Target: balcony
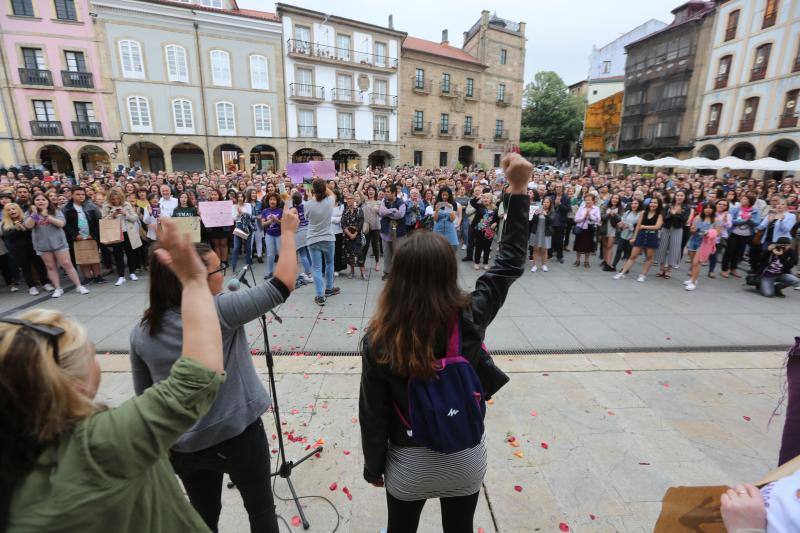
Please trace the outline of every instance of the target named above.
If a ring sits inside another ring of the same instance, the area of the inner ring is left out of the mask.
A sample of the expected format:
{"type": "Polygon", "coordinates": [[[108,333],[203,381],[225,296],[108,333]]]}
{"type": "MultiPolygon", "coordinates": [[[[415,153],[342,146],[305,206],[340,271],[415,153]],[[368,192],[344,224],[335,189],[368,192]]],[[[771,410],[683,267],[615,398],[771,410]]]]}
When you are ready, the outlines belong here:
{"type": "Polygon", "coordinates": [[[418,78],[412,75],[412,88],[413,92],[420,94],[430,94],[432,90],[432,81],[427,79],[427,81],[423,78],[418,78]]]}
{"type": "Polygon", "coordinates": [[[440,82],[439,85],[439,95],[445,97],[449,97],[453,98],[457,97],[460,93],[458,87],[450,83],[440,82]]]}
{"type": "Polygon", "coordinates": [[[785,114],[780,115],[779,128],[796,128],[798,125],[798,113],[796,112],[783,113],[785,114]]]}
{"type": "Polygon", "coordinates": [[[331,98],[334,103],[344,105],[353,105],[357,106],[363,103],[360,91],[349,89],[345,89],[335,88],[331,90],[331,98]]]}
{"type": "Polygon", "coordinates": [[[393,109],[397,108],[397,96],[394,96],[382,93],[370,93],[369,98],[369,104],[371,107],[383,109],[393,109]]]}
{"type": "Polygon", "coordinates": [[[30,122],[31,130],[34,137],[59,137],[63,136],[63,132],[61,123],[57,121],[39,121],[35,120],[30,122]]]}
{"type": "Polygon", "coordinates": [[[663,98],[659,100],[656,105],[656,112],[682,112],[686,110],[686,96],[679,96],[677,97],[663,98]]]}
{"type": "Polygon", "coordinates": [[[52,75],[50,70],[38,69],[19,68],[20,83],[26,85],[54,86],[53,85],[52,75]]]}
{"type": "Polygon", "coordinates": [[[389,131],[383,130],[374,130],[373,133],[373,140],[376,141],[385,142],[389,142],[389,131]]]}
{"type": "Polygon", "coordinates": [[[303,59],[313,59],[324,63],[344,64],[383,71],[396,71],[398,67],[398,60],[390,57],[363,52],[347,48],[342,48],[294,39],[288,39],[288,56],[303,59]]]}
{"type": "Polygon", "coordinates": [[[740,121],[739,132],[752,132],[754,128],[755,118],[748,118],[740,121]]]}
{"type": "Polygon", "coordinates": [[[412,122],[410,132],[413,135],[430,135],[431,131],[431,122],[412,122]]]}
{"type": "Polygon", "coordinates": [[[510,95],[506,93],[506,94],[497,95],[496,102],[497,105],[501,107],[507,107],[511,105],[511,99],[510,95]]]}
{"type": "Polygon", "coordinates": [[[706,124],[706,128],[705,135],[709,136],[713,135],[717,135],[719,127],[719,123],[717,122],[710,122],[706,124]]]}
{"type": "Polygon", "coordinates": [[[478,127],[476,126],[471,126],[465,125],[463,129],[463,133],[462,134],[463,138],[477,138],[478,136],[478,127]]]}
{"type": "Polygon", "coordinates": [[[495,130],[494,132],[493,139],[496,140],[508,140],[509,136],[509,132],[508,129],[503,129],[501,130],[495,130]]]}
{"type": "Polygon", "coordinates": [[[338,127],[338,139],[345,140],[353,140],[355,137],[355,128],[346,128],[338,127]]]}
{"type": "Polygon", "coordinates": [[[729,77],[727,73],[726,74],[718,75],[715,79],[714,90],[719,89],[726,88],[728,84],[728,79],[729,77]]]}
{"type": "Polygon", "coordinates": [[[291,83],[289,86],[289,97],[298,101],[319,102],[324,101],[324,87],[304,84],[291,83]]]}
{"type": "Polygon", "coordinates": [[[93,79],[93,75],[91,72],[71,71],[61,71],[63,87],[84,88],[90,89],[94,87],[93,79]]]}
{"type": "Polygon", "coordinates": [[[298,137],[303,138],[317,138],[317,126],[310,126],[298,125],[298,137]]]}
{"type": "Polygon", "coordinates": [[[766,77],[767,69],[766,63],[755,67],[751,70],[750,82],[762,80],[766,77]]]}
{"type": "Polygon", "coordinates": [[[82,121],[72,121],[72,126],[73,134],[77,137],[102,137],[102,127],[100,122],[82,121]]]}
{"type": "Polygon", "coordinates": [[[724,42],[726,42],[735,39],[736,37],[737,30],[738,28],[734,26],[735,27],[730,27],[726,29],[725,37],[724,42]]]}
{"type": "Polygon", "coordinates": [[[630,105],[624,108],[624,117],[630,117],[646,115],[648,111],[648,103],[641,103],[637,104],[630,105]]]}
{"type": "Polygon", "coordinates": [[[640,138],[634,138],[630,139],[626,139],[620,140],[619,146],[619,150],[634,150],[642,148],[644,144],[644,139],[640,138]]]}
{"type": "Polygon", "coordinates": [[[439,124],[438,131],[438,137],[453,137],[457,128],[455,124],[439,124]]]}

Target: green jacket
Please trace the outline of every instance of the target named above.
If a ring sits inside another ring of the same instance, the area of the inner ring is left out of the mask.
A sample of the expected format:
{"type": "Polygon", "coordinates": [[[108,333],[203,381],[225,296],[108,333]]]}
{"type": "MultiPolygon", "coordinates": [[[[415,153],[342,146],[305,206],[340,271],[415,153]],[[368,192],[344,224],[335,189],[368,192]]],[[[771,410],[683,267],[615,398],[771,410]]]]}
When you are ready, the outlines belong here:
{"type": "Polygon", "coordinates": [[[225,376],[217,374],[193,360],[181,357],[174,365],[168,378],[114,409],[99,411],[81,422],[71,433],[64,435],[40,455],[39,464],[21,483],[12,497],[8,528],[9,532],[144,532],[181,532],[208,531],[207,527],[183,494],[168,458],[169,449],[186,430],[208,411],[225,376]]]}

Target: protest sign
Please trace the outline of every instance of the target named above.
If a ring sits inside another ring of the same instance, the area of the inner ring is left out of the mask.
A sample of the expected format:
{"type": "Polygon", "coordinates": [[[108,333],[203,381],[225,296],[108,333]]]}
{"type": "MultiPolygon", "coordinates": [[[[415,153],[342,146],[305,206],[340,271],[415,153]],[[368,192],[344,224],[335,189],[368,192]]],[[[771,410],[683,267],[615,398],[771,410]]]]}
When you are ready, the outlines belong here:
{"type": "Polygon", "coordinates": [[[207,227],[224,227],[233,225],[233,205],[231,201],[207,201],[199,203],[199,211],[203,224],[207,227]]]}

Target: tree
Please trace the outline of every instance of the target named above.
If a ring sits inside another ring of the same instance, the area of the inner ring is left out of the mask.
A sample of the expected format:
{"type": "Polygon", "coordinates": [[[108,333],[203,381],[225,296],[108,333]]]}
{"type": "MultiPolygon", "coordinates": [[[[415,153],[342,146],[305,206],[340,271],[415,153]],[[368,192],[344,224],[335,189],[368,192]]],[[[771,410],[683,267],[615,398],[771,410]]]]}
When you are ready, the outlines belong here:
{"type": "Polygon", "coordinates": [[[536,157],[551,157],[556,155],[556,150],[553,148],[542,142],[536,141],[538,142],[521,142],[519,146],[521,155],[529,158],[536,157]]]}
{"type": "Polygon", "coordinates": [[[567,87],[561,78],[554,71],[540,71],[535,76],[533,82],[527,84],[524,91],[524,100],[522,116],[521,141],[541,141],[551,146],[555,146],[576,141],[579,137],[582,128],[585,106],[584,101],[579,96],[570,94],[567,87]]]}

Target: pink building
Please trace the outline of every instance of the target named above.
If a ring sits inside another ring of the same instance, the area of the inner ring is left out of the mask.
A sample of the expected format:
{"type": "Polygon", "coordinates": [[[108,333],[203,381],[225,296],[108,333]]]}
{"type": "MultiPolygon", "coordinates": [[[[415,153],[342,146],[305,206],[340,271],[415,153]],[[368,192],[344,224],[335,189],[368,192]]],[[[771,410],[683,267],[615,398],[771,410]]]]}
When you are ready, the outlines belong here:
{"type": "Polygon", "coordinates": [[[2,99],[7,122],[11,130],[19,165],[42,166],[52,171],[74,172],[115,165],[119,128],[113,114],[112,83],[104,74],[98,44],[103,41],[96,34],[97,25],[91,13],[88,0],[11,0],[0,3],[0,36],[8,88],[3,90],[2,99]]]}

